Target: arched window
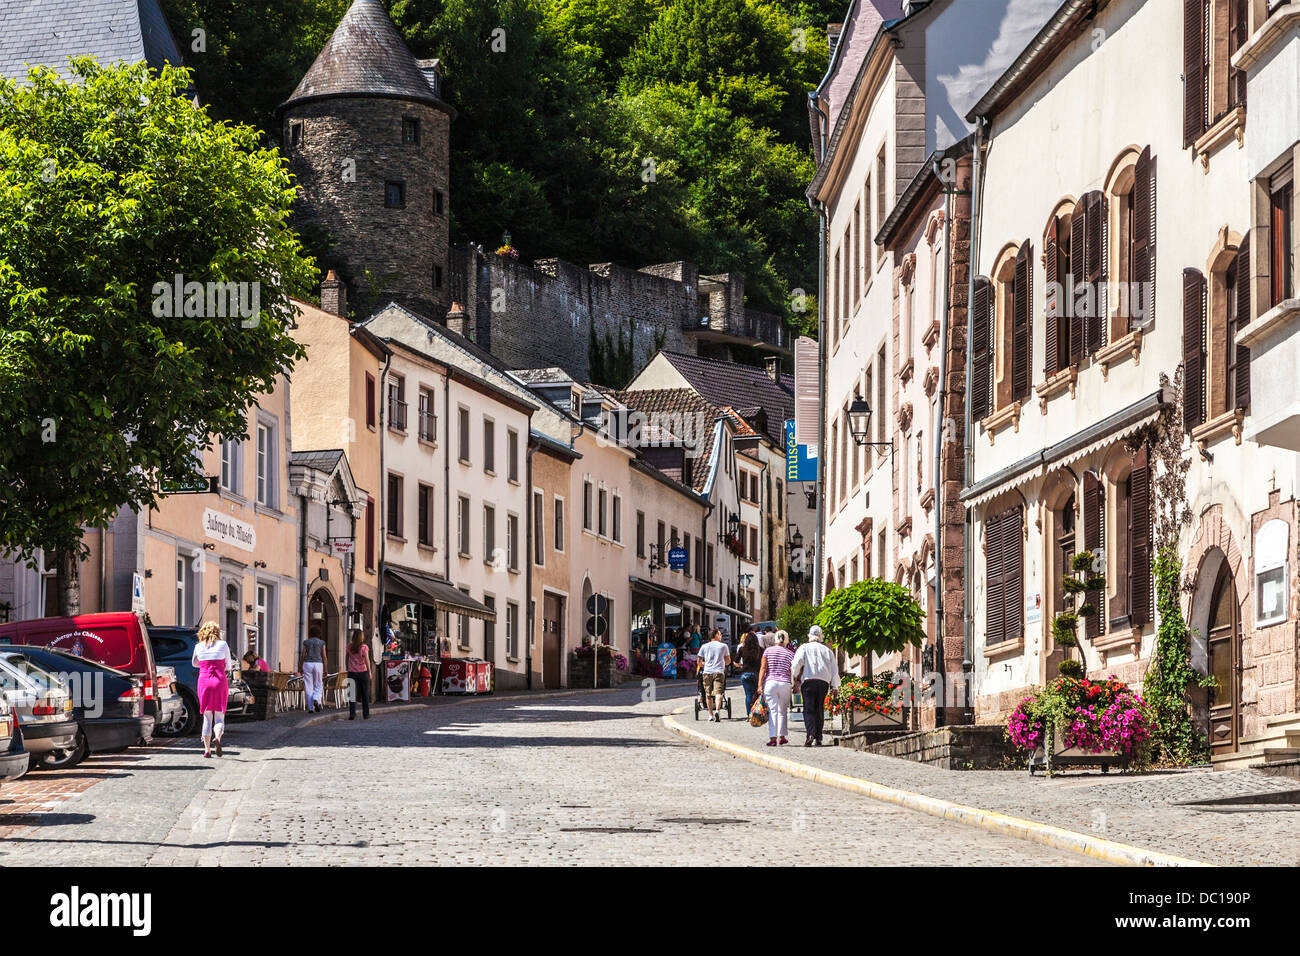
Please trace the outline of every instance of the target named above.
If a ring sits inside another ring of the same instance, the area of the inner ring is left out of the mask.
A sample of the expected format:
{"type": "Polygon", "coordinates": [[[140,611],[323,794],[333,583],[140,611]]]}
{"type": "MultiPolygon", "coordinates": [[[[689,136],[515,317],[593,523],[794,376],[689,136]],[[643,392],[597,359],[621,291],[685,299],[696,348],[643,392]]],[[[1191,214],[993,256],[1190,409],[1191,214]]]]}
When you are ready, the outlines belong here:
{"type": "Polygon", "coordinates": [[[1071,224],[1075,215],[1075,202],[1068,201],[1060,204],[1050,217],[1044,239],[1045,277],[1045,377],[1049,378],[1078,361],[1074,351],[1071,332],[1073,298],[1070,279],[1071,251],[1071,224]]]}
{"type": "Polygon", "coordinates": [[[1109,209],[1102,240],[1103,273],[1114,281],[1117,295],[1108,314],[1104,312],[1099,345],[1119,340],[1133,330],[1148,328],[1154,320],[1155,238],[1155,165],[1149,146],[1140,150],[1136,147],[1129,147],[1115,160],[1107,177],[1103,209],[1109,209]]]}

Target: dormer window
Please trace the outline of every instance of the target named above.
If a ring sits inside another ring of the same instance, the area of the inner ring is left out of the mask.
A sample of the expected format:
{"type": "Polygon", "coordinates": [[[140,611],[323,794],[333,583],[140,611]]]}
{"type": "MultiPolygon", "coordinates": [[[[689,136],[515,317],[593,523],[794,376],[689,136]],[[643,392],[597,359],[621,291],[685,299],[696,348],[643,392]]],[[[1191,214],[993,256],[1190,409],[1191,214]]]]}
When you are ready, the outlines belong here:
{"type": "Polygon", "coordinates": [[[419,145],[419,135],[420,131],[418,119],[402,117],[402,143],[406,145],[419,145]]]}

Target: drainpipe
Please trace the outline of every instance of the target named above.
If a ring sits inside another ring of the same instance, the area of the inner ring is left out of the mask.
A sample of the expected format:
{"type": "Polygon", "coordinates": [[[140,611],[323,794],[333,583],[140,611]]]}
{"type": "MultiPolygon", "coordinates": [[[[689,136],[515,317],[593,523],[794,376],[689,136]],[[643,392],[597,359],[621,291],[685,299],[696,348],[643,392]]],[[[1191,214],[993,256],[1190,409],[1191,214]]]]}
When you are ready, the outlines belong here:
{"type": "Polygon", "coordinates": [[[382,617],[385,606],[385,589],[387,493],[387,482],[384,462],[385,458],[386,394],[386,381],[390,366],[392,351],[386,356],[379,383],[379,394],[375,397],[378,408],[378,428],[380,447],[379,462],[380,466],[379,491],[380,514],[376,516],[376,528],[379,535],[378,599],[377,621],[382,617]]]}
{"type": "Polygon", "coordinates": [[[307,530],[309,519],[309,504],[305,494],[299,493],[300,514],[298,587],[299,609],[299,621],[296,660],[296,669],[301,673],[302,665],[303,644],[306,639],[307,616],[308,612],[307,585],[307,530]]]}
{"type": "MultiPolygon", "coordinates": [[[[808,198],[809,208],[817,209],[819,219],[818,246],[818,344],[820,357],[818,379],[818,464],[815,482],[816,522],[813,562],[811,569],[813,576],[813,603],[818,604],[822,597],[823,580],[820,572],[823,550],[824,493],[826,464],[825,454],[826,366],[825,276],[826,270],[826,243],[827,221],[825,203],[808,198]]],[[[813,109],[821,119],[820,127],[822,143],[821,156],[825,159],[828,117],[818,106],[815,93],[810,93],[809,98],[813,109]]]]}
{"type": "MultiPolygon", "coordinates": [[[[968,275],[967,323],[965,358],[967,391],[964,412],[964,480],[968,480],[973,472],[973,426],[969,396],[969,384],[972,378],[973,304],[975,282],[978,271],[979,234],[981,223],[982,177],[984,173],[983,154],[988,127],[988,118],[978,117],[975,126],[975,137],[973,153],[970,249],[968,275]]],[[[965,676],[966,711],[973,712],[973,615],[971,578],[973,523],[971,510],[966,507],[964,515],[963,549],[964,553],[964,598],[963,621],[964,646],[963,669],[965,676]]]]}
{"type": "Polygon", "coordinates": [[[535,629],[535,603],[532,590],[532,584],[534,557],[534,495],[532,482],[533,478],[533,456],[539,445],[531,436],[527,442],[526,463],[526,487],[527,501],[526,514],[527,518],[525,567],[527,600],[526,689],[533,689],[532,651],[535,629]]]}
{"type": "MultiPolygon", "coordinates": [[[[945,190],[944,209],[944,262],[943,303],[940,315],[940,348],[938,394],[932,430],[934,439],[935,541],[935,580],[934,593],[936,672],[942,677],[938,691],[946,696],[946,676],[944,672],[944,614],[942,560],[943,552],[944,477],[943,472],[943,434],[945,410],[950,297],[951,251],[953,230],[952,219],[952,187],[956,184],[949,184],[945,190]]],[[[940,176],[940,164],[937,158],[934,162],[934,175],[940,176]]]]}

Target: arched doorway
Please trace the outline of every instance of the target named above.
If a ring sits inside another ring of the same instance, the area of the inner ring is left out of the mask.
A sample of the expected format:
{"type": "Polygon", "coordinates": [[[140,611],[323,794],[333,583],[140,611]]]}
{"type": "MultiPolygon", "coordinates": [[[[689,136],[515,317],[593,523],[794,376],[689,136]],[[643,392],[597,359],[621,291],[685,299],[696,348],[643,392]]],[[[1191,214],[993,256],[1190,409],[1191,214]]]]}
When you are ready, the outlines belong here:
{"type": "Polygon", "coordinates": [[[309,637],[315,635],[325,641],[328,657],[326,671],[341,669],[343,659],[341,631],[339,625],[339,614],[337,605],[328,590],[321,588],[313,593],[309,602],[309,608],[307,633],[309,637]]]}
{"type": "Polygon", "coordinates": [[[1219,570],[1212,593],[1207,631],[1207,672],[1216,679],[1216,685],[1209,690],[1209,735],[1213,755],[1238,751],[1241,734],[1241,631],[1240,608],[1232,575],[1225,561],[1219,570]]]}

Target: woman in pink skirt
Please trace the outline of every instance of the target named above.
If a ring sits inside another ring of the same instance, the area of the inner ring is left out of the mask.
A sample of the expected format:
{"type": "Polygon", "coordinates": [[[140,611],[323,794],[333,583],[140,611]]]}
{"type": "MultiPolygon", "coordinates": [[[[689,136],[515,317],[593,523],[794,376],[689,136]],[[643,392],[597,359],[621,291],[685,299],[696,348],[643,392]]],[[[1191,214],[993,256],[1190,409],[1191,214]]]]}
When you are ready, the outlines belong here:
{"type": "Polygon", "coordinates": [[[231,660],[231,652],[226,642],[221,637],[220,630],[216,622],[208,621],[200,626],[191,663],[199,670],[198,685],[199,708],[203,716],[202,737],[205,749],[204,758],[211,757],[211,750],[214,743],[217,756],[222,756],[221,740],[224,730],[224,716],[228,701],[228,687],[227,670],[231,660]]]}

